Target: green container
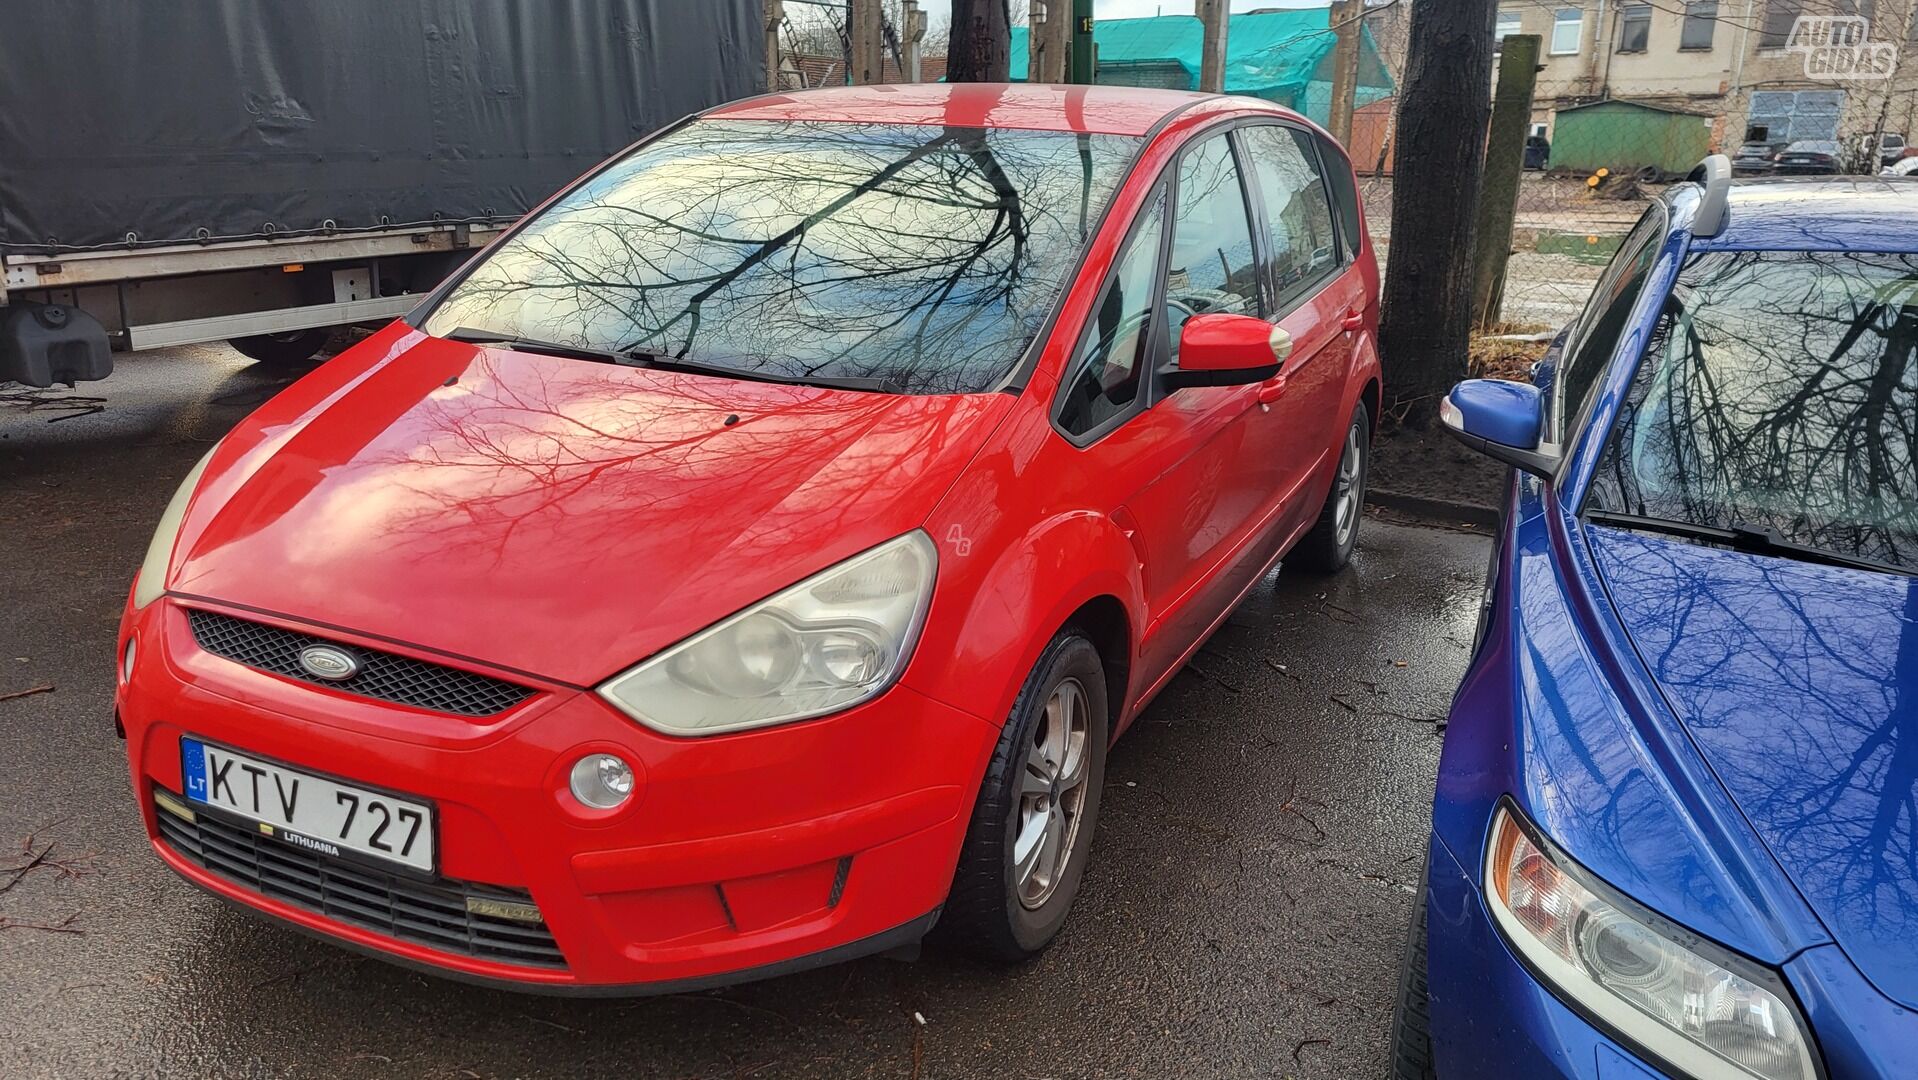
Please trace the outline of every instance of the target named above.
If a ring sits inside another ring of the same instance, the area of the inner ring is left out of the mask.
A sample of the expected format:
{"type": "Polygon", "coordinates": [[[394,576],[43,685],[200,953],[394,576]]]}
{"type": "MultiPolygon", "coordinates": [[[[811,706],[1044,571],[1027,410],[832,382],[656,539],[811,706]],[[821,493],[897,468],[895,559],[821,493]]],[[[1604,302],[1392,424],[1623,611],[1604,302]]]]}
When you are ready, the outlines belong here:
{"type": "Polygon", "coordinates": [[[1690,172],[1709,153],[1712,125],[1709,117],[1632,102],[1614,100],[1559,109],[1550,136],[1549,168],[1591,174],[1602,168],[1627,176],[1649,166],[1666,177],[1681,177],[1690,172]]]}

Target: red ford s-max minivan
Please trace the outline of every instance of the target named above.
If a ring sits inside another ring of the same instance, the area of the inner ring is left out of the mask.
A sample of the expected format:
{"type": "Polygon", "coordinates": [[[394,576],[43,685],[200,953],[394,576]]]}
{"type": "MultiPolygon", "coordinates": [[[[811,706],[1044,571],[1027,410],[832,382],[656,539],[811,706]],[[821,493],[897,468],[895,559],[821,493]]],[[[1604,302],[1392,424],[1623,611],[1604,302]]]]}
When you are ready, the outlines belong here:
{"type": "Polygon", "coordinates": [[[1275,562],[1331,572],[1353,551],[1380,383],[1374,346],[1379,280],[1346,158],[1319,128],[1262,101],[1111,87],[920,85],[768,95],[718,108],[651,136],[555,195],[401,320],[307,375],[237,426],[191,471],[162,517],[120,627],[118,707],[139,807],[159,857],[205,890],[338,942],[451,975],[533,989],[636,993],[714,985],[912,944],[929,932],[988,958],[1030,957],[1059,932],[1088,860],[1107,747],[1275,562]]]}

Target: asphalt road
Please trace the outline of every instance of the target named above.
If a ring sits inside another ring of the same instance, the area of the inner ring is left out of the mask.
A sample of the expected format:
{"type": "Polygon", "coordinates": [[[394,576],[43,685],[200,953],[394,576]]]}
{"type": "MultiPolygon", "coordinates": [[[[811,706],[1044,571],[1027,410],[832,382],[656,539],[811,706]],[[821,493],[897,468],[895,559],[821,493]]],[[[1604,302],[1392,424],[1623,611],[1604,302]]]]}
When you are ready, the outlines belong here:
{"type": "Polygon", "coordinates": [[[567,1001],[476,989],[389,967],[239,914],[175,878],[148,850],[131,801],[122,747],[110,727],[112,640],[127,583],[163,504],[204,447],[281,383],[221,347],[121,358],[121,372],[78,393],[102,395],[104,410],[71,417],[72,394],[0,397],[0,868],[43,860],[26,874],[0,870],[0,1076],[493,1077],[1370,1077],[1382,1075],[1398,959],[1420,863],[1445,709],[1464,664],[1486,552],[1482,537],[1367,520],[1354,566],[1329,581],[1279,571],[1260,586],[1113,752],[1091,868],[1061,941],[1033,965],[1002,971],[931,951],[914,964],[879,958],[714,993],[627,1001],[567,1001]]]}

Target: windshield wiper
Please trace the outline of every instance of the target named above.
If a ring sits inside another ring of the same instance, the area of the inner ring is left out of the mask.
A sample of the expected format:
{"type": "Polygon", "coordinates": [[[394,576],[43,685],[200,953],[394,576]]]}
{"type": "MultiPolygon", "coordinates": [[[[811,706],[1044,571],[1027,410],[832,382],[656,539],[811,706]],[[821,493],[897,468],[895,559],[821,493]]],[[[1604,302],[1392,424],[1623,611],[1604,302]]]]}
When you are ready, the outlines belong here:
{"type": "Polygon", "coordinates": [[[520,351],[629,366],[644,367],[747,381],[787,385],[803,385],[894,394],[907,393],[906,389],[895,381],[882,377],[789,376],[693,360],[641,349],[621,350],[569,345],[462,326],[443,335],[446,339],[465,343],[498,345],[520,351]]]}
{"type": "Polygon", "coordinates": [[[648,367],[685,373],[788,385],[800,385],[894,394],[906,394],[905,388],[893,380],[883,377],[789,376],[771,372],[743,369],[644,350],[634,349],[622,354],[632,362],[648,367]]]}
{"type": "Polygon", "coordinates": [[[442,335],[447,340],[476,344],[500,345],[518,351],[627,366],[636,366],[636,361],[615,351],[545,341],[462,326],[442,335]]]}
{"type": "Polygon", "coordinates": [[[1590,508],[1583,515],[1588,521],[1718,544],[1746,553],[1777,556],[1812,563],[1907,576],[1915,576],[1912,568],[1844,554],[1788,540],[1774,527],[1739,523],[1725,528],[1671,519],[1590,508]]]}

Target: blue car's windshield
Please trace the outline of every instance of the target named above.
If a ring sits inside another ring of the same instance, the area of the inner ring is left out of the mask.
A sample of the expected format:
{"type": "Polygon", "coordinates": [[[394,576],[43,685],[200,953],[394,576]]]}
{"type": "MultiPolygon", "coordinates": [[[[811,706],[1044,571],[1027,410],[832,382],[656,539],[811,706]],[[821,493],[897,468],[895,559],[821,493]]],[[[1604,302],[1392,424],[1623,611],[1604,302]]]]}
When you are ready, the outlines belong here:
{"type": "Polygon", "coordinates": [[[1133,137],[1038,131],[723,120],[692,123],[639,149],[560,200],[488,253],[427,317],[422,329],[442,337],[456,328],[596,350],[653,353],[785,379],[871,379],[917,393],[982,392],[1002,380],[1040,328],[1099,214],[1139,144],[1133,137]]]}
{"type": "Polygon", "coordinates": [[[1591,508],[1721,528],[1770,530],[1787,542],[1899,567],[1918,565],[1918,254],[1823,252],[1732,252],[1699,254],[1690,258],[1661,314],[1598,467],[1587,502],[1591,508]]]}

